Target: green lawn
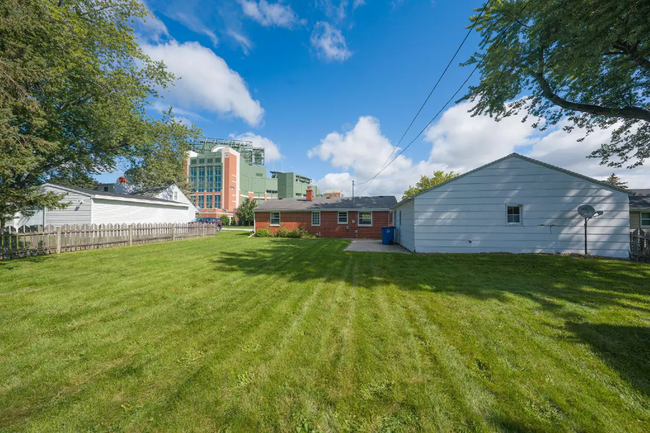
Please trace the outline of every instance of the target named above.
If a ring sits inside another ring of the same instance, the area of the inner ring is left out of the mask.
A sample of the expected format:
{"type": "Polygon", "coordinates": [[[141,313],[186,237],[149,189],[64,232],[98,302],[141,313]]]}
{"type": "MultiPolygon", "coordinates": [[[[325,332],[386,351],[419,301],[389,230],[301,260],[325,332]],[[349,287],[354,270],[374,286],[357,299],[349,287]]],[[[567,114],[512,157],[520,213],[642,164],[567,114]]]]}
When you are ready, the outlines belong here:
{"type": "Polygon", "coordinates": [[[650,431],[650,266],[622,261],[524,255],[413,255],[342,252],[347,241],[248,238],[248,232],[223,232],[212,238],[72,253],[0,263],[0,431],[8,431],[372,431],[650,431]]]}

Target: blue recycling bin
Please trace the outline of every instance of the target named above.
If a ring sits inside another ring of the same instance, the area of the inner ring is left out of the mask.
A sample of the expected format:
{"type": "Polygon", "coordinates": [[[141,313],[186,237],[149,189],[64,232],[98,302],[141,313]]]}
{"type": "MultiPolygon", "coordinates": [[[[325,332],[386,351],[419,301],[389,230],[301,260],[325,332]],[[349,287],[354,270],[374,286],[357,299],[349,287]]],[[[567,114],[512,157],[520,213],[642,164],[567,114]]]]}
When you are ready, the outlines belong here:
{"type": "Polygon", "coordinates": [[[382,236],[382,244],[387,245],[388,245],[392,244],[394,240],[394,236],[395,228],[394,226],[387,226],[381,228],[382,236]]]}

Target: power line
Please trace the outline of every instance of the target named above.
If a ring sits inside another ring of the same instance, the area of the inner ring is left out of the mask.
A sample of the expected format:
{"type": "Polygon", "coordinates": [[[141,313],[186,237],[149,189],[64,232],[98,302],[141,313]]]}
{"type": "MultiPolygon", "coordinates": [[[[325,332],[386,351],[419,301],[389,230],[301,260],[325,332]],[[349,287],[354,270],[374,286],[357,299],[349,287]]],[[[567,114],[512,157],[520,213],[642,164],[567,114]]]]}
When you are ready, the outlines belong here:
{"type": "MultiPolygon", "coordinates": [[[[476,21],[473,22],[465,36],[434,85],[433,87],[415,115],[397,143],[393,148],[391,153],[381,167],[383,169],[385,165],[389,162],[391,158],[416,120],[445,75],[472,32],[475,26],[488,7],[492,0],[488,0],[485,4],[478,16],[476,21]]],[[[365,181],[358,184],[362,185],[371,181],[371,179],[365,181]]]]}
{"type": "MultiPolygon", "coordinates": [[[[362,183],[367,185],[359,195],[360,197],[378,176],[411,146],[426,130],[437,118],[468,82],[479,67],[481,62],[478,63],[465,80],[443,106],[435,115],[406,147],[399,152],[396,157],[391,160],[388,164],[385,163],[375,176],[362,183]]],[[[518,23],[518,19],[521,14],[527,7],[531,3],[528,0],[524,5],[510,25],[499,34],[497,42],[490,47],[498,46],[503,40],[502,38],[509,29],[514,25],[518,23]]],[[[505,69],[502,69],[496,82],[500,82],[501,78],[504,73],[505,69]]],[[[394,153],[394,150],[391,155],[394,153]]]]}

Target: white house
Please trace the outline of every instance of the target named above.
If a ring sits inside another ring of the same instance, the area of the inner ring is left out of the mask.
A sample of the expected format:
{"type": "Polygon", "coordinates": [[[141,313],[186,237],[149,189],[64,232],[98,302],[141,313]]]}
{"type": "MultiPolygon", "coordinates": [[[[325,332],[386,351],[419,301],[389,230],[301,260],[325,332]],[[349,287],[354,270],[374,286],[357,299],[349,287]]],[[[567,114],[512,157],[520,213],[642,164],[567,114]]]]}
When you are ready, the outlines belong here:
{"type": "Polygon", "coordinates": [[[194,219],[195,209],[191,203],[184,203],[158,198],[138,196],[49,184],[45,184],[42,188],[46,191],[66,194],[61,201],[70,203],[63,209],[41,209],[32,217],[18,216],[9,224],[15,227],[26,225],[46,225],[61,226],[67,224],[108,224],[157,223],[186,223],[194,219]]]}
{"type": "Polygon", "coordinates": [[[398,243],[412,251],[422,253],[469,253],[492,252],[527,253],[584,253],[584,219],[576,212],[579,205],[590,204],[598,211],[603,211],[603,215],[589,220],[589,254],[625,258],[629,257],[629,239],[630,219],[629,194],[623,190],[582,175],[514,153],[399,202],[393,209],[398,243]]]}
{"type": "MultiPolygon", "coordinates": [[[[185,204],[189,206],[188,211],[188,217],[191,222],[196,216],[199,210],[189,198],[174,184],[157,188],[143,194],[138,193],[138,188],[133,184],[118,181],[118,183],[110,183],[99,184],[95,189],[101,192],[106,192],[122,194],[127,194],[136,197],[148,197],[161,199],[185,204]]],[[[126,180],[123,176],[121,179],[126,180]]]]}

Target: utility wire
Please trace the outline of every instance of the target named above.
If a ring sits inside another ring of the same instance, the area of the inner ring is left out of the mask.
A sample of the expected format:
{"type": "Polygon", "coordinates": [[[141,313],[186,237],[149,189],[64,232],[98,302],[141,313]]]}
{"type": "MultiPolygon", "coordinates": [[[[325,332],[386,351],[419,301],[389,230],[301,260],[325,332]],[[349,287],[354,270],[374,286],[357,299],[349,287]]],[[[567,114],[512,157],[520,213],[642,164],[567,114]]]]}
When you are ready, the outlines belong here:
{"type": "MultiPolygon", "coordinates": [[[[468,82],[479,67],[481,62],[478,63],[465,80],[443,106],[425,126],[408,145],[393,158],[389,163],[384,165],[373,177],[362,183],[367,185],[359,195],[360,197],[378,176],[411,146],[426,130],[437,118],[468,82]]],[[[518,23],[518,18],[531,2],[527,1],[524,5],[517,15],[517,16],[510,25],[499,34],[497,42],[493,46],[498,46],[503,41],[503,37],[508,30],[514,25],[518,23]]],[[[497,80],[499,83],[505,70],[506,69],[502,69],[497,80]]]]}
{"type": "MultiPolygon", "coordinates": [[[[445,75],[462,48],[474,29],[480,18],[488,8],[490,3],[493,0],[488,0],[485,4],[478,16],[477,20],[473,22],[465,36],[434,85],[433,87],[415,115],[397,143],[393,148],[391,153],[382,165],[381,169],[383,169],[389,161],[416,120],[445,75]]],[[[371,181],[372,178],[358,184],[362,185],[371,181]]]]}

